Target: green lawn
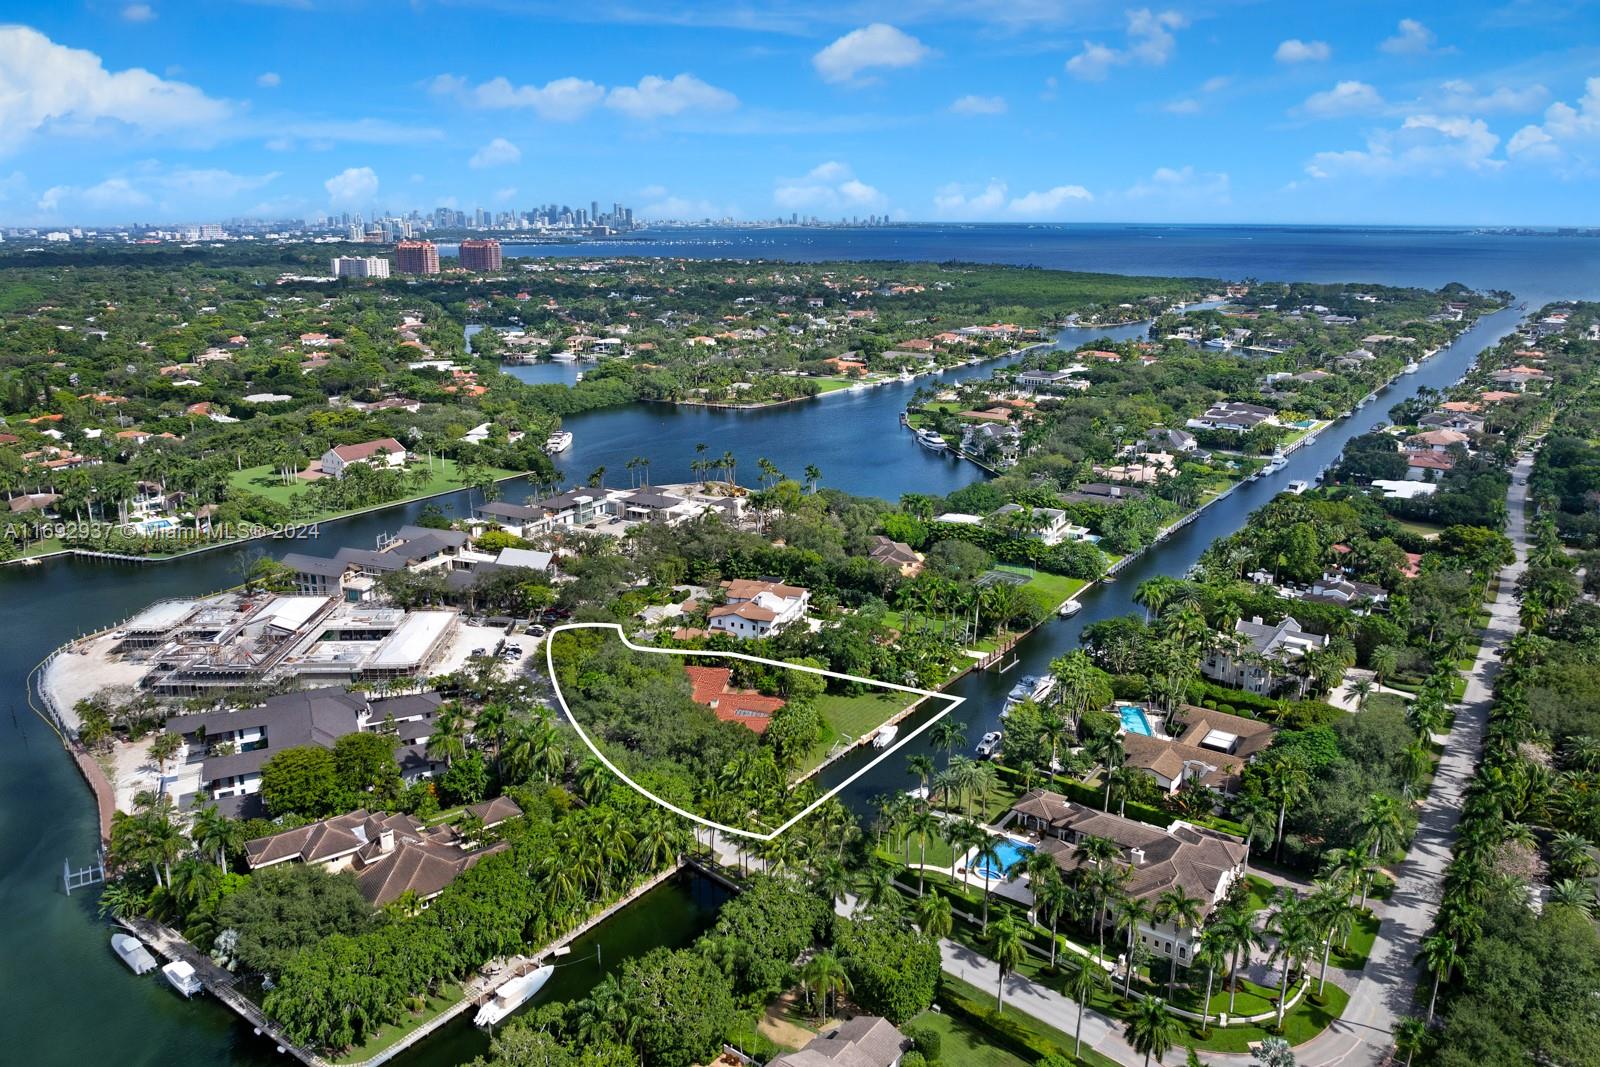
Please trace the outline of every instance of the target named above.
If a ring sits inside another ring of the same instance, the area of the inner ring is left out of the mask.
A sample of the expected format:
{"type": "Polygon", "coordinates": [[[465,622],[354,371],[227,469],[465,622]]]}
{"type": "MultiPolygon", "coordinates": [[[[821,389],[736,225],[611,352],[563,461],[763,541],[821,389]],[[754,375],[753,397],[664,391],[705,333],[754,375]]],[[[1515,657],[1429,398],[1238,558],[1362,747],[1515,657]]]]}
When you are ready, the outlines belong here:
{"type": "Polygon", "coordinates": [[[446,988],[448,995],[438,995],[428,998],[422,1014],[410,1015],[399,1025],[386,1024],[377,1030],[367,1042],[348,1050],[341,1055],[330,1057],[331,1062],[337,1064],[364,1062],[391,1046],[419,1027],[434,1019],[462,999],[464,992],[459,986],[452,985],[446,988]]]}
{"type": "Polygon", "coordinates": [[[1246,909],[1253,912],[1265,909],[1276,894],[1276,886],[1268,880],[1255,875],[1247,875],[1245,880],[1246,888],[1246,909]]]}
{"type": "Polygon", "coordinates": [[[821,394],[850,388],[858,379],[847,380],[835,377],[827,377],[815,379],[820,388],[821,394]]]}
{"type": "MultiPolygon", "coordinates": [[[[1052,1053],[1072,1060],[1073,1036],[1022,1012],[1013,1006],[997,1014],[994,1010],[994,994],[947,975],[941,975],[940,1001],[960,1014],[973,1030],[990,1043],[998,1043],[1021,1052],[1027,1050],[1033,1060],[1052,1053]]],[[[1086,1046],[1077,1062],[1088,1067],[1119,1067],[1117,1062],[1086,1046]]],[[[941,1062],[959,1064],[965,1061],[942,1054],[941,1062]]]]}
{"type": "Polygon", "coordinates": [[[1351,970],[1359,970],[1365,966],[1375,942],[1380,922],[1370,911],[1363,911],[1352,929],[1347,942],[1343,947],[1335,943],[1329,960],[1330,965],[1351,970]]]}
{"type": "Polygon", "coordinates": [[[983,1033],[971,1024],[945,1014],[929,1011],[913,1020],[918,1026],[940,1034],[940,1061],[947,1064],[977,1067],[1028,1067],[1029,1062],[990,1042],[983,1033]]]}
{"type": "MultiPolygon", "coordinates": [[[[231,487],[256,494],[281,504],[287,504],[307,491],[309,483],[297,479],[293,484],[285,485],[270,464],[233,472],[229,480],[231,487]]],[[[463,488],[463,482],[452,459],[435,460],[432,475],[423,486],[403,498],[387,503],[391,504],[463,488]]],[[[497,480],[518,476],[516,472],[490,468],[490,474],[497,480]]],[[[314,518],[330,518],[331,514],[321,514],[314,518]]]]}
{"type": "Polygon", "coordinates": [[[1029,577],[1023,588],[1040,596],[1041,600],[1049,605],[1052,609],[1088,584],[1085,580],[1014,565],[1001,564],[996,566],[995,570],[1029,577]]]}
{"type": "Polygon", "coordinates": [[[915,698],[906,693],[890,690],[873,689],[865,693],[854,695],[826,693],[816,701],[823,726],[823,735],[801,763],[801,770],[811,770],[825,759],[835,743],[846,737],[858,739],[871,733],[910,704],[915,698]]]}
{"type": "Polygon", "coordinates": [[[1401,520],[1397,523],[1401,528],[1413,533],[1429,539],[1437,538],[1442,531],[1443,527],[1435,524],[1410,520],[1401,520]]]}

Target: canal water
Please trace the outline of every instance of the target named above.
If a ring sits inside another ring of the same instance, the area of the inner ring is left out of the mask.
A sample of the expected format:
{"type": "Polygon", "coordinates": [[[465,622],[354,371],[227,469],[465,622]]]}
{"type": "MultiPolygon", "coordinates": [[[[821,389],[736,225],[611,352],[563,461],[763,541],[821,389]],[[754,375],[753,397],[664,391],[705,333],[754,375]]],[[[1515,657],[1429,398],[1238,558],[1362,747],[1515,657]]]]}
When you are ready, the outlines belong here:
{"type": "MultiPolygon", "coordinates": [[[[324,526],[315,539],[240,546],[165,565],[120,565],[64,559],[29,568],[0,567],[0,915],[0,1002],[7,1010],[5,1062],[38,1065],[93,1063],[168,1065],[280,1062],[263,1042],[213,1003],[182,1001],[152,976],[136,980],[112,955],[90,891],[66,899],[59,890],[62,861],[87,862],[97,843],[95,816],[87,790],[50,729],[31,714],[24,699],[28,672],[48,651],[88,629],[110,626],[158,598],[204,593],[237,582],[256,555],[301,551],[328,556],[344,545],[370,547],[375,537],[415,518],[423,505],[413,504],[324,526]]],[[[654,480],[687,480],[695,441],[705,440],[712,455],[734,450],[747,470],[763,455],[794,476],[812,462],[823,469],[823,483],[892,499],[907,491],[944,492],[972,481],[977,469],[923,454],[897,426],[897,414],[916,387],[895,385],[759,412],[674,412],[643,406],[570,420],[578,442],[565,462],[581,476],[601,463],[618,471],[631,455],[650,455],[654,480]]],[[[1447,386],[1469,366],[1474,355],[1514,327],[1515,313],[1503,313],[1484,321],[1352,419],[1321,433],[1318,443],[1296,453],[1280,476],[1245,487],[1123,571],[1117,583],[1088,591],[1083,611],[1073,620],[1052,620],[1017,647],[1020,665],[1005,676],[972,675],[954,690],[968,701],[957,713],[974,740],[995,721],[1004,694],[1019,673],[1042,671],[1051,658],[1074,646],[1082,625],[1131,610],[1130,592],[1152,573],[1182,574],[1212,539],[1237,529],[1248,513],[1293,478],[1308,479],[1337,456],[1345,440],[1383,418],[1388,407],[1419,386],[1447,386]]],[[[1535,271],[1467,281],[1511,287],[1535,306],[1546,297],[1593,291],[1596,241],[1574,252],[1571,246],[1535,271]]],[[[909,750],[899,751],[845,794],[858,807],[876,793],[913,785],[903,769],[909,750]]],[[[1346,276],[1397,283],[1421,280],[1373,255],[1346,276]]],[[[954,232],[934,258],[994,259],[1001,254],[968,246],[954,232]]],[[[431,1053],[425,1043],[414,1055],[417,1063],[457,1063],[450,1051],[431,1053]]],[[[465,492],[438,500],[450,515],[467,513],[465,492]]],[[[1192,273],[1284,276],[1258,263],[1259,269],[1192,273]]],[[[1190,273],[1188,266],[1170,265],[1166,273],[1190,273]]],[[[850,772],[843,767],[829,772],[839,781],[850,772]]],[[[1035,261],[1019,252],[1011,262],[1035,261]]],[[[952,373],[987,373],[986,367],[952,373]]]]}

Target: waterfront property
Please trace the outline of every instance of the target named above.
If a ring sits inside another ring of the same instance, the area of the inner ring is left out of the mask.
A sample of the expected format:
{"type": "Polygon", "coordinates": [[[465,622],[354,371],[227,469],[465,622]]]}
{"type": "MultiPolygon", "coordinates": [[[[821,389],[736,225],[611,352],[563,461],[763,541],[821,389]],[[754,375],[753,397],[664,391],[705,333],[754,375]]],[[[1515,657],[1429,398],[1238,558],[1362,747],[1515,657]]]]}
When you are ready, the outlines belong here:
{"type": "Polygon", "coordinates": [[[178,772],[180,807],[203,801],[215,802],[226,814],[243,817],[261,814],[259,794],[263,766],[282,750],[310,745],[331,749],[339,738],[355,732],[381,730],[397,736],[396,757],[403,779],[409,782],[432,776],[439,767],[427,754],[426,745],[432,734],[441,698],[434,692],[376,699],[338,686],[276,695],[253,707],[173,716],[167,720],[166,729],[185,739],[186,756],[178,772]]]}
{"type": "Polygon", "coordinates": [[[916,551],[908,544],[895,541],[883,535],[874,535],[868,557],[875,561],[894,568],[904,578],[914,578],[923,570],[925,559],[924,555],[916,551]]]}
{"type": "Polygon", "coordinates": [[[1125,729],[1122,740],[1127,764],[1147,772],[1166,794],[1175,793],[1185,781],[1194,780],[1219,793],[1237,792],[1244,764],[1271,744],[1276,732],[1268,723],[1190,705],[1181,705],[1175,714],[1164,720],[1162,733],[1155,732],[1142,708],[1126,704],[1119,709],[1125,729]]]}
{"type": "MultiPolygon", "coordinates": [[[[484,857],[507,847],[502,842],[480,847],[445,825],[429,827],[413,816],[359,810],[246,842],[246,861],[251,871],[291,861],[318,865],[332,872],[351,871],[364,898],[378,908],[409,894],[423,904],[439,895],[458,876],[484,857]]],[[[520,815],[522,810],[507,798],[497,798],[469,809],[489,826],[489,817],[498,823],[520,815]]]]}
{"type": "Polygon", "coordinates": [[[690,665],[684,668],[691,685],[691,695],[696,702],[710,708],[720,721],[740,723],[758,734],[764,733],[770,724],[772,716],[787,703],[783,699],[731,686],[731,669],[690,665]]]}
{"type": "Polygon", "coordinates": [[[348,603],[335,596],[245,593],[233,592],[195,600],[160,602],[124,625],[109,654],[144,667],[138,687],[163,696],[202,696],[283,683],[299,687],[424,677],[457,630],[458,616],[454,610],[406,611],[400,608],[348,603]]]}
{"type": "Polygon", "coordinates": [[[1198,416],[1188,419],[1186,425],[1195,429],[1230,431],[1242,433],[1270,420],[1274,414],[1273,409],[1258,405],[1239,402],[1225,402],[1211,407],[1198,416]]]}
{"type": "Polygon", "coordinates": [[[565,528],[578,528],[618,535],[639,524],[657,523],[673,527],[708,514],[716,514],[733,524],[744,517],[745,501],[741,495],[713,492],[702,486],[670,486],[634,489],[575,488],[547,497],[530,499],[525,502],[493,501],[474,506],[473,517],[477,523],[496,526],[519,537],[531,537],[565,528]]]}
{"type": "Polygon", "coordinates": [[[1258,694],[1271,694],[1286,686],[1303,694],[1307,681],[1298,664],[1308,650],[1320,650],[1328,645],[1329,637],[1305,631],[1293,616],[1286,616],[1276,624],[1265,623],[1260,615],[1250,620],[1238,620],[1235,625],[1236,647],[1213,649],[1201,663],[1201,673],[1223,684],[1258,694]]]}
{"type": "Polygon", "coordinates": [[[403,468],[409,459],[406,448],[397,440],[391,437],[349,445],[336,446],[324,453],[319,462],[307,475],[341,478],[352,464],[361,464],[381,468],[403,468]]]}
{"type": "MultiPolygon", "coordinates": [[[[1244,874],[1248,847],[1236,838],[1179,821],[1162,828],[1086,807],[1045,789],[1034,789],[1023,795],[1011,809],[1013,822],[1037,834],[1037,848],[1054,858],[1058,866],[1069,873],[1083,862],[1076,854],[1077,844],[1090,837],[1111,840],[1121,851],[1117,862],[1129,872],[1125,890],[1130,897],[1152,904],[1167,889],[1180,888],[1187,895],[1200,900],[1202,917],[1208,915],[1223,900],[1232,884],[1244,874]]],[[[1189,963],[1203,927],[1181,929],[1152,918],[1139,923],[1140,942],[1154,954],[1189,963]]]]}

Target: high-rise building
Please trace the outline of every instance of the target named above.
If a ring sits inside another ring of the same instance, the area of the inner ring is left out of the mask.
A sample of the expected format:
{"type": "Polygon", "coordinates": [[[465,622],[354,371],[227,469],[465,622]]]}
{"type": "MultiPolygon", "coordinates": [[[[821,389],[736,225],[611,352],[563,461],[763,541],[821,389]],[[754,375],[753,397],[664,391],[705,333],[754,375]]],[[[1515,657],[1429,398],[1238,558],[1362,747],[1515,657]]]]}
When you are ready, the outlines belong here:
{"type": "Polygon", "coordinates": [[[502,268],[502,254],[500,242],[496,239],[468,239],[460,242],[459,257],[461,268],[477,271],[494,271],[502,268]]]}
{"type": "Polygon", "coordinates": [[[340,256],[331,260],[331,272],[334,277],[367,278],[388,278],[390,274],[390,265],[388,260],[378,257],[356,257],[340,256]]]}
{"type": "Polygon", "coordinates": [[[424,275],[439,273],[440,268],[437,248],[431,240],[402,240],[395,245],[394,269],[401,273],[424,275]]]}

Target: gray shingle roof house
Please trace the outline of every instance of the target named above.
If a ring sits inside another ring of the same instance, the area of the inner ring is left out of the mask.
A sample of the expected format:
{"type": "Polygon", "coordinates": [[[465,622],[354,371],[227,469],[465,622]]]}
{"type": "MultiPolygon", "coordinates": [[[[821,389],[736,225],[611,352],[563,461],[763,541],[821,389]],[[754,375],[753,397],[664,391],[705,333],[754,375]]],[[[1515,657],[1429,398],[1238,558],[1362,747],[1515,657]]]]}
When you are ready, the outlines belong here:
{"type": "Polygon", "coordinates": [[[894,1025],[884,1018],[873,1016],[858,1016],[818,1035],[800,1051],[786,1054],[770,1061],[769,1067],[896,1067],[911,1043],[894,1025]]]}
{"type": "Polygon", "coordinates": [[[1329,637],[1305,631],[1293,616],[1286,616],[1276,624],[1266,624],[1260,615],[1250,620],[1238,620],[1234,631],[1241,643],[1242,653],[1237,655],[1225,649],[1214,649],[1201,664],[1202,673],[1225,684],[1260,694],[1272,693],[1287,681],[1293,681],[1303,690],[1305,680],[1295,664],[1308,650],[1324,648],[1329,642],[1329,637]]]}

